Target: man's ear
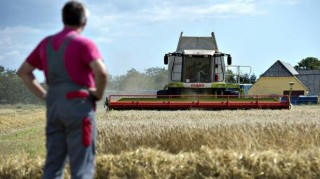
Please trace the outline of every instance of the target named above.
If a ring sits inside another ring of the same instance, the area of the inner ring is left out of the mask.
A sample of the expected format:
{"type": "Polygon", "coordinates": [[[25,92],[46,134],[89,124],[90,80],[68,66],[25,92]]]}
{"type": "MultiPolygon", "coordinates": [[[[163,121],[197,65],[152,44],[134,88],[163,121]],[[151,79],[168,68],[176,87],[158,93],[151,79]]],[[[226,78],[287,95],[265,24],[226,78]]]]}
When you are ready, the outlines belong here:
{"type": "Polygon", "coordinates": [[[86,21],[83,23],[82,23],[81,27],[80,25],[81,31],[83,31],[86,25],[86,21]]]}

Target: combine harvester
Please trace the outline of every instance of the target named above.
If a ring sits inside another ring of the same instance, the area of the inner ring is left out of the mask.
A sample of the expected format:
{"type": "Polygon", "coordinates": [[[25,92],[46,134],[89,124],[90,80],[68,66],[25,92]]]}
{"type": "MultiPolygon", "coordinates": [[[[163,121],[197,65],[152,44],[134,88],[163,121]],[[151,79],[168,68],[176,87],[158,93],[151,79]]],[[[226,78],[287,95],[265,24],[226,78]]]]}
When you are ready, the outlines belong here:
{"type": "Polygon", "coordinates": [[[240,84],[240,68],[246,66],[234,66],[237,70],[236,80],[232,83],[228,82],[228,67],[231,67],[232,59],[230,54],[222,53],[218,49],[215,37],[213,31],[210,37],[194,37],[182,36],[182,32],[175,52],[165,54],[164,59],[164,64],[168,65],[168,83],[163,90],[158,90],[156,95],[110,95],[106,102],[108,109],[123,110],[137,109],[138,110],[167,110],[190,109],[207,109],[211,110],[234,109],[290,109],[290,100],[288,96],[277,95],[267,96],[258,95],[250,96],[244,94],[243,85],[240,84]],[[226,57],[227,65],[224,63],[226,57]]]}

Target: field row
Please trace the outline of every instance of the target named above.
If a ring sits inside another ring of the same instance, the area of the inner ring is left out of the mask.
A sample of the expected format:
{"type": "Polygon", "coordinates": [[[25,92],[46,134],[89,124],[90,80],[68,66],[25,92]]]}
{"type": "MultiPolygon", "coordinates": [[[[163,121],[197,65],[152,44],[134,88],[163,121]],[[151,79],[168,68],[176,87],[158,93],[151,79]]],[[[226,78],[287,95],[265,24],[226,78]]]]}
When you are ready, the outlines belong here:
{"type": "MultiPolygon", "coordinates": [[[[166,152],[153,149],[140,148],[134,151],[122,152],[116,155],[97,155],[96,179],[117,178],[143,178],[147,179],[160,178],[218,178],[289,178],[320,178],[320,152],[319,148],[315,148],[291,153],[272,150],[258,152],[214,149],[203,147],[197,152],[181,152],[177,154],[171,154],[166,152]]],[[[43,158],[33,158],[21,156],[17,156],[10,158],[4,165],[0,165],[0,178],[41,178],[42,174],[43,162],[43,158]]],[[[65,170],[65,178],[70,178],[70,172],[65,170]]]]}

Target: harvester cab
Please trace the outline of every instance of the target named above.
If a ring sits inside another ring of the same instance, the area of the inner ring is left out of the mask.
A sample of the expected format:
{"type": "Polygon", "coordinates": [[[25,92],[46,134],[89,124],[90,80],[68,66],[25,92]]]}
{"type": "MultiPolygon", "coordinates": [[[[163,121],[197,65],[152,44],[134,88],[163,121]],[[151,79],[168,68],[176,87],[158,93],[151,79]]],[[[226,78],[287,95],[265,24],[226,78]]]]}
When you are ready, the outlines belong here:
{"type": "Polygon", "coordinates": [[[240,87],[239,83],[229,83],[227,80],[228,75],[226,66],[232,64],[232,58],[230,54],[223,53],[219,51],[213,31],[210,37],[193,37],[183,36],[183,33],[181,32],[177,48],[175,52],[165,54],[164,59],[164,64],[168,65],[168,84],[164,90],[160,90],[156,93],[159,95],[171,95],[194,94],[235,95],[235,94],[240,95],[240,87]]]}
{"type": "Polygon", "coordinates": [[[157,94],[135,95],[131,94],[125,95],[110,95],[106,103],[108,109],[118,109],[159,110],[194,109],[211,109],[215,110],[228,109],[290,109],[290,101],[288,96],[282,96],[278,95],[266,96],[258,95],[250,96],[244,94],[240,84],[240,72],[239,68],[248,66],[235,66],[237,69],[237,74],[229,74],[229,69],[232,65],[232,59],[231,54],[219,52],[214,33],[212,32],[210,37],[195,37],[183,36],[183,33],[181,32],[176,51],[165,54],[164,59],[164,64],[168,65],[168,83],[162,90],[158,90],[157,94]]]}

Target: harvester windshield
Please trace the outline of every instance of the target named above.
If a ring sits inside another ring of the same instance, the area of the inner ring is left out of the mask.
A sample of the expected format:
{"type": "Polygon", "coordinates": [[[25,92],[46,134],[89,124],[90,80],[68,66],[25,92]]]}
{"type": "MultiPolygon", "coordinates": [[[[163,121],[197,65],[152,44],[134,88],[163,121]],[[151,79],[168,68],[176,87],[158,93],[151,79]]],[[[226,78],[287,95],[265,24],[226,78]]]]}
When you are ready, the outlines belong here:
{"type": "Polygon", "coordinates": [[[185,72],[182,79],[185,82],[190,83],[199,82],[206,83],[211,82],[212,78],[211,79],[212,70],[211,59],[208,57],[202,57],[192,56],[190,57],[186,56],[185,58],[185,62],[183,70],[185,72]]]}
{"type": "Polygon", "coordinates": [[[204,83],[219,82],[224,80],[224,61],[223,57],[202,56],[196,56],[186,55],[188,56],[184,56],[184,60],[182,74],[182,82],[191,83],[204,83]]]}

